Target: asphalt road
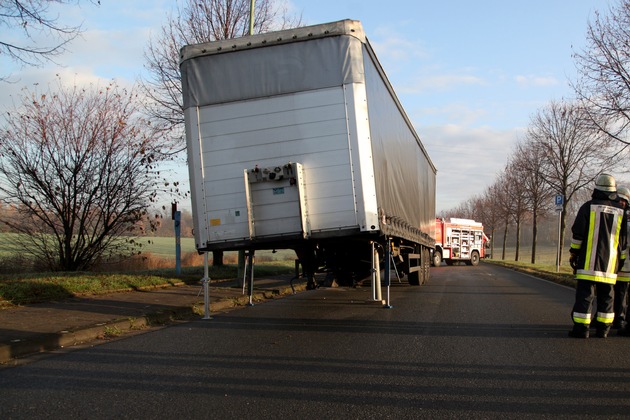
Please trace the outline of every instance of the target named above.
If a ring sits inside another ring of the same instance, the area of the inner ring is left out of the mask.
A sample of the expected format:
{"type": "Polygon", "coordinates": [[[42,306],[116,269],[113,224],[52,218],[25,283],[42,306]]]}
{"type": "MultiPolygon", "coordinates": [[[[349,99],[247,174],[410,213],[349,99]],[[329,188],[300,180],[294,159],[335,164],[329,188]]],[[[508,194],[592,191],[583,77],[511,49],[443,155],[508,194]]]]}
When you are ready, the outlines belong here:
{"type": "Polygon", "coordinates": [[[371,301],[371,289],[321,289],[214,316],[212,320],[198,320],[88,348],[48,357],[29,364],[0,370],[0,418],[135,418],[289,419],[546,418],[627,418],[630,411],[630,339],[615,336],[605,339],[576,340],[567,337],[574,290],[488,264],[476,267],[460,266],[432,268],[430,283],[420,287],[394,283],[390,290],[391,310],[371,301]]]}

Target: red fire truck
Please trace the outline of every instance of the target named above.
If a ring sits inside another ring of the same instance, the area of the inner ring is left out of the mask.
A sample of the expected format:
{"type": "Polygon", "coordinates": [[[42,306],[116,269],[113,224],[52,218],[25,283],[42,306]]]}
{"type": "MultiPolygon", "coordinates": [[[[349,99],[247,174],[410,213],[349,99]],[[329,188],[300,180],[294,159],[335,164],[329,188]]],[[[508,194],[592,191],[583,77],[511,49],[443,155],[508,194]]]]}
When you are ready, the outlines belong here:
{"type": "Polygon", "coordinates": [[[481,258],[486,258],[486,250],[489,246],[489,238],[484,234],[482,223],[467,219],[455,218],[443,219],[437,218],[435,231],[436,245],[433,255],[432,264],[439,267],[443,259],[447,265],[453,265],[454,262],[463,261],[468,265],[477,266],[481,258]]]}

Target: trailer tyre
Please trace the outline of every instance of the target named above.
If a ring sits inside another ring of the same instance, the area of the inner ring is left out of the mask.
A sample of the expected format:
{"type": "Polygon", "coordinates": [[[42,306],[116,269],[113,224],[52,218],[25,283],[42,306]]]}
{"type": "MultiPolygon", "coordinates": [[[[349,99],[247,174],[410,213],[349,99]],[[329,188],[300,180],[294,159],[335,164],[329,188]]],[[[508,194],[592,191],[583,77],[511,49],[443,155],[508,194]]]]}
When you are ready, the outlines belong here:
{"type": "Polygon", "coordinates": [[[432,262],[435,267],[440,266],[440,265],[442,261],[442,256],[441,252],[436,250],[433,254],[433,260],[432,262]]]}
{"type": "Polygon", "coordinates": [[[475,266],[477,266],[479,263],[480,259],[479,254],[477,251],[473,251],[471,254],[470,265],[475,266]]]}

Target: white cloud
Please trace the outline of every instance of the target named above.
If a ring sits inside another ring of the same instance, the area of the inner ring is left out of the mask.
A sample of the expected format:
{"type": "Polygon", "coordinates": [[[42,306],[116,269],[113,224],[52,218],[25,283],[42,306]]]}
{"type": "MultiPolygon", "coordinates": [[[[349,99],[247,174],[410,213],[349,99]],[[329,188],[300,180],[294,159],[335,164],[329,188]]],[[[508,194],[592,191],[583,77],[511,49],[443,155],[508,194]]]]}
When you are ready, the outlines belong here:
{"type": "MultiPolygon", "coordinates": [[[[62,23],[81,24],[83,31],[81,35],[68,44],[66,53],[54,58],[55,63],[46,63],[42,68],[20,67],[8,60],[0,62],[0,72],[2,76],[11,75],[9,80],[13,82],[2,86],[13,92],[25,86],[32,86],[35,82],[44,85],[54,79],[56,74],[60,74],[69,83],[81,83],[83,79],[91,82],[97,79],[109,80],[116,79],[120,85],[131,85],[144,71],[144,52],[152,33],[158,32],[165,17],[165,12],[173,7],[172,2],[167,0],[134,0],[133,6],[123,2],[104,2],[99,6],[89,3],[75,6],[63,5],[51,5],[51,13],[57,13],[64,18],[62,23]]],[[[5,98],[0,98],[0,105],[5,102],[5,98]]]]}
{"type": "Polygon", "coordinates": [[[380,60],[397,62],[398,66],[413,59],[429,59],[429,54],[423,42],[418,40],[410,40],[397,33],[380,28],[376,33],[375,38],[369,38],[370,43],[380,60]]]}
{"type": "Polygon", "coordinates": [[[445,120],[452,124],[456,124],[462,126],[473,126],[478,125],[479,120],[489,115],[489,111],[482,108],[472,108],[464,103],[459,102],[457,103],[450,103],[444,106],[440,107],[423,108],[418,114],[422,114],[418,117],[423,121],[445,120]]]}
{"type": "Polygon", "coordinates": [[[484,193],[485,189],[495,181],[496,177],[504,168],[522,129],[498,130],[488,127],[471,128],[461,125],[450,124],[441,126],[427,126],[422,128],[420,135],[425,146],[432,160],[438,171],[437,178],[437,212],[455,207],[467,199],[484,193]]]}
{"type": "Polygon", "coordinates": [[[459,87],[472,85],[479,86],[484,85],[485,81],[481,78],[473,75],[459,74],[442,74],[440,75],[434,75],[426,77],[418,77],[408,85],[404,86],[400,89],[401,93],[408,93],[412,94],[421,93],[425,93],[431,91],[438,91],[453,90],[459,87]]]}
{"type": "MultiPolygon", "coordinates": [[[[485,80],[475,74],[476,69],[471,67],[445,68],[443,64],[436,63],[429,46],[424,40],[411,38],[399,29],[386,26],[379,26],[370,36],[370,42],[387,74],[395,74],[399,81],[396,85],[396,91],[400,94],[415,94],[439,91],[452,91],[463,86],[483,86],[487,84],[485,80]]],[[[409,22],[400,22],[401,27],[410,26],[409,22]]]]}
{"type": "Polygon", "coordinates": [[[69,67],[89,67],[93,73],[105,78],[123,78],[131,80],[136,80],[144,70],[144,50],[149,40],[149,30],[142,28],[135,28],[127,30],[118,29],[108,30],[88,30],[82,36],[81,40],[76,41],[70,46],[71,51],[60,58],[60,62],[69,67]]]}
{"type": "Polygon", "coordinates": [[[561,83],[558,79],[552,76],[518,75],[513,78],[520,86],[529,87],[543,87],[556,86],[561,83]]]}
{"type": "Polygon", "coordinates": [[[21,105],[23,94],[36,92],[42,93],[57,89],[57,81],[60,80],[66,86],[87,86],[91,84],[99,86],[105,86],[114,79],[120,87],[129,87],[133,85],[133,81],[122,78],[108,78],[100,77],[93,72],[93,68],[80,66],[76,67],[69,66],[61,68],[28,68],[18,73],[14,73],[11,77],[14,83],[2,83],[3,95],[0,95],[0,112],[21,105]]]}

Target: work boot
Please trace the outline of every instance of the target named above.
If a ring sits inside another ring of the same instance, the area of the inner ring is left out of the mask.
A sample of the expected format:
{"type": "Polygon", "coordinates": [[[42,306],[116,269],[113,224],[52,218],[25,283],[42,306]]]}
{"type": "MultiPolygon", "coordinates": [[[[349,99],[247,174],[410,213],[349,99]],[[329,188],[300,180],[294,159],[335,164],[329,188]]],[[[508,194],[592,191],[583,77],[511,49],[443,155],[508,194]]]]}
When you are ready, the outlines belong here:
{"type": "Polygon", "coordinates": [[[624,328],[618,330],[617,335],[626,337],[630,337],[630,329],[627,324],[624,328]]]}
{"type": "Polygon", "coordinates": [[[607,338],[608,334],[610,330],[610,325],[602,324],[601,324],[597,326],[596,332],[596,336],[599,338],[607,338]]]}
{"type": "Polygon", "coordinates": [[[576,338],[582,338],[584,339],[589,338],[589,326],[587,325],[574,325],[573,329],[569,331],[569,337],[576,338]]]}

